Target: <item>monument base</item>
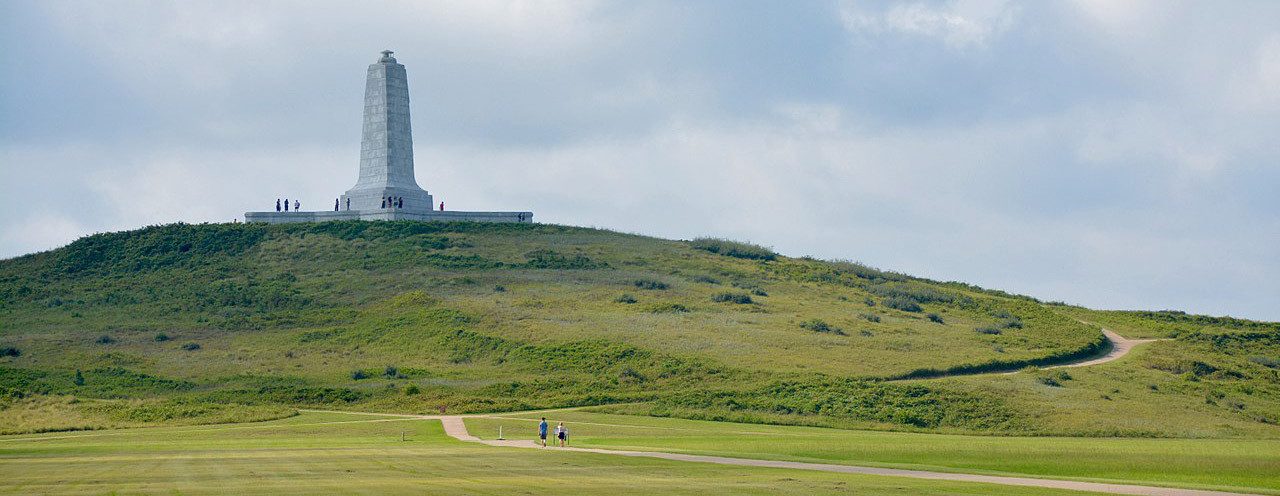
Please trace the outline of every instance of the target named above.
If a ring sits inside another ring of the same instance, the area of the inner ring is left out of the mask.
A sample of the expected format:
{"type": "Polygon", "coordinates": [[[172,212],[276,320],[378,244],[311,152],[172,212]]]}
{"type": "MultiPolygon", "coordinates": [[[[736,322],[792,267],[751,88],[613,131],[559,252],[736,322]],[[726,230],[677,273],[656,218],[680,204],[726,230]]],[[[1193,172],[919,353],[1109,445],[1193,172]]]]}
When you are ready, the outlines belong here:
{"type": "Polygon", "coordinates": [[[405,220],[455,222],[459,221],[478,222],[495,222],[532,223],[533,212],[479,212],[457,211],[412,211],[396,209],[366,210],[275,212],[245,212],[245,222],[250,223],[256,222],[274,224],[304,222],[319,222],[349,220],[405,220]]]}

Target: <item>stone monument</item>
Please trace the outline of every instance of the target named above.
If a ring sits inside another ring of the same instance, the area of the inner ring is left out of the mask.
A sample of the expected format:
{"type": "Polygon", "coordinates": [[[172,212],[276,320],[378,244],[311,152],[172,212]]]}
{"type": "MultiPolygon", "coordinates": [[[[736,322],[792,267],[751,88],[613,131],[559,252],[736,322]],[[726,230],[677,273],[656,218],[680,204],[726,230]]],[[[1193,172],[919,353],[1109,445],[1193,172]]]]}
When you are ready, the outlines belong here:
{"type": "Polygon", "coordinates": [[[532,222],[533,212],[476,212],[435,210],[432,196],[418,185],[415,180],[408,85],[405,67],[392,56],[393,52],[386,50],[377,62],[367,68],[359,174],[356,184],[339,198],[334,211],[245,212],[245,222],[283,223],[288,222],[313,222],[333,220],[401,220],[516,222],[532,222]]]}

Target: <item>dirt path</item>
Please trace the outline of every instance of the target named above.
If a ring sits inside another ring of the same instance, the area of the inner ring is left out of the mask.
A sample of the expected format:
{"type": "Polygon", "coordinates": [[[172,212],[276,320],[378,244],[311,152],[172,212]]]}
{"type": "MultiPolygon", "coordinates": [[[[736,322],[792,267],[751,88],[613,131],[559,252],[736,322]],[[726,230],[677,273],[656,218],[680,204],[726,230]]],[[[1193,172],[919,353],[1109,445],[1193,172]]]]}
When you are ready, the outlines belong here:
{"type": "Polygon", "coordinates": [[[1135,345],[1157,341],[1162,339],[1128,339],[1108,329],[1102,329],[1103,334],[1111,344],[1111,350],[1103,356],[1076,362],[1063,364],[1054,366],[1044,367],[1045,369],[1088,366],[1104,363],[1116,360],[1128,354],[1135,345]]]}
{"type": "Polygon", "coordinates": [[[855,474],[906,477],[926,479],[1038,487],[1117,494],[1152,496],[1238,496],[1242,493],[1077,481],[925,471],[844,465],[724,457],[661,452],[617,450],[569,447],[563,448],[543,448],[533,440],[482,440],[470,434],[465,425],[463,416],[430,417],[441,419],[446,434],[463,441],[480,443],[493,446],[593,453],[620,456],[656,458],[669,460],[727,465],[793,469],[855,474]]]}

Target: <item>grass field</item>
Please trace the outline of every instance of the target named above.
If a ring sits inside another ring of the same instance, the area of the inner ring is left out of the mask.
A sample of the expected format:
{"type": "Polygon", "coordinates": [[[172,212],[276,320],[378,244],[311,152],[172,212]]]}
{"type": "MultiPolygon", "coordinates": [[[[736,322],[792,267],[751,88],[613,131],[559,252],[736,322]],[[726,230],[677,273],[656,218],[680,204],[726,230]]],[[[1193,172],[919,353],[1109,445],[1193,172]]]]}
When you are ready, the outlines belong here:
{"type": "Polygon", "coordinates": [[[259,423],[9,436],[0,436],[0,492],[11,494],[604,494],[772,494],[973,495],[994,494],[1071,495],[1084,493],[1031,488],[776,469],[739,467],[542,450],[491,447],[457,441],[443,435],[439,421],[373,418],[362,415],[307,413],[291,418],[259,423]]]}
{"type": "Polygon", "coordinates": [[[90,236],[55,250],[0,261],[0,433],[212,423],[273,418],[298,407],[413,413],[473,413],[605,405],[630,413],[700,419],[946,433],[1152,437],[1280,438],[1280,324],[1174,313],[1094,311],[952,282],[931,281],[849,262],[786,257],[757,246],[719,240],[678,241],[557,225],[394,222],[334,222],[284,225],[237,224],[171,225],[90,236]],[[1131,337],[1169,337],[1107,367],[1078,372],[1030,371],[1007,377],[996,373],[1090,356],[1104,347],[1101,324],[1131,337]]]}
{"type": "MultiPolygon", "coordinates": [[[[863,431],[790,426],[776,426],[613,415],[578,411],[547,412],[550,423],[567,422],[573,446],[634,450],[648,450],[724,456],[990,474],[1057,478],[1121,483],[1280,494],[1280,440],[1148,439],[965,436],[938,434],[863,431]]],[[[532,439],[539,415],[525,414],[499,418],[467,418],[469,432],[483,439],[495,438],[500,426],[508,439],[532,439]]]]}

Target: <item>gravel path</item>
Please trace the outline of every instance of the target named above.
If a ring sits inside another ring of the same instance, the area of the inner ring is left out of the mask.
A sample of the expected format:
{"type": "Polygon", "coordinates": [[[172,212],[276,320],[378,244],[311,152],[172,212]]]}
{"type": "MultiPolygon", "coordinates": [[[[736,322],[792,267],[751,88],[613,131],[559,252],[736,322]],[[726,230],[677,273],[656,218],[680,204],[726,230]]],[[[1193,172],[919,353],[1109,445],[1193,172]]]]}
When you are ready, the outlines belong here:
{"type": "Polygon", "coordinates": [[[593,453],[622,456],[655,458],[678,461],[708,463],[727,465],[794,469],[855,474],[906,477],[927,479],[1037,487],[1131,495],[1158,496],[1239,496],[1240,493],[1077,481],[926,471],[815,463],[737,458],[661,452],[600,449],[571,447],[561,448],[553,447],[543,448],[533,440],[482,440],[470,434],[465,425],[463,416],[440,416],[446,434],[459,440],[495,446],[593,453]]]}

